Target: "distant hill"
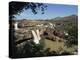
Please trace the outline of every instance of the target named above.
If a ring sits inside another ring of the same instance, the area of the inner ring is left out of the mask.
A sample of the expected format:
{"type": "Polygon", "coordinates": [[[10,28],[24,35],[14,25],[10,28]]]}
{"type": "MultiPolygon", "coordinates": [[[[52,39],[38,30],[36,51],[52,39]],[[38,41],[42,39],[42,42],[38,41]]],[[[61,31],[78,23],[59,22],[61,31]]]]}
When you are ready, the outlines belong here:
{"type": "Polygon", "coordinates": [[[58,17],[57,17],[53,19],[50,20],[77,20],[78,18],[78,16],[76,15],[70,15],[70,16],[58,17]]]}
{"type": "Polygon", "coordinates": [[[67,16],[60,19],[61,20],[77,20],[78,16],[74,15],[70,15],[72,16],[67,16]]]}
{"type": "Polygon", "coordinates": [[[77,23],[78,21],[78,16],[76,15],[72,15],[68,16],[62,17],[57,17],[53,19],[49,20],[49,21],[54,23],[58,23],[62,22],[63,23],[68,22],[72,22],[77,23]]]}

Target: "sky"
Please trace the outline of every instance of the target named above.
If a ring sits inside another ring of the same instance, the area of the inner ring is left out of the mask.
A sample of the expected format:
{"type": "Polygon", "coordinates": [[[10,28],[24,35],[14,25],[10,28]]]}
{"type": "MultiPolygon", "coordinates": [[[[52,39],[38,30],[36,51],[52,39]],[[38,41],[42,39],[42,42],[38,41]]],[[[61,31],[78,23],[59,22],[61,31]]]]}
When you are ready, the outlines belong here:
{"type": "Polygon", "coordinates": [[[46,13],[42,14],[41,13],[40,9],[37,14],[33,14],[33,13],[30,9],[26,10],[25,10],[19,15],[15,15],[16,18],[15,19],[19,20],[24,19],[28,19],[32,20],[36,19],[36,20],[40,19],[44,20],[45,19],[52,19],[58,17],[62,17],[72,15],[78,15],[78,6],[76,5],[70,5],[56,4],[46,4],[47,6],[47,8],[44,12],[46,13]]]}

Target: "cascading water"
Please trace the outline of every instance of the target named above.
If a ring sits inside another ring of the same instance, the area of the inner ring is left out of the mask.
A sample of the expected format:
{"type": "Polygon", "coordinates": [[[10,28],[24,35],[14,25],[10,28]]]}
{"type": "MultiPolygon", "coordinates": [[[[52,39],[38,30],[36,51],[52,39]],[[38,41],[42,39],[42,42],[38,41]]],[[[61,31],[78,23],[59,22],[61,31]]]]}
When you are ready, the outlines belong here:
{"type": "Polygon", "coordinates": [[[17,22],[13,25],[15,26],[15,30],[18,30],[18,22],[17,22]]]}
{"type": "Polygon", "coordinates": [[[35,44],[39,44],[39,41],[41,38],[40,38],[39,30],[36,30],[36,32],[34,30],[32,30],[32,34],[33,34],[34,40],[33,40],[35,44]],[[37,34],[36,33],[37,33],[37,34]]]}
{"type": "Polygon", "coordinates": [[[38,39],[39,41],[41,39],[40,35],[39,30],[36,30],[38,39]]]}
{"type": "Polygon", "coordinates": [[[51,28],[53,28],[53,24],[51,23],[49,23],[51,28]]]}
{"type": "Polygon", "coordinates": [[[51,28],[55,28],[55,24],[49,23],[51,28]]]}
{"type": "Polygon", "coordinates": [[[69,34],[68,33],[64,31],[64,33],[67,37],[69,34]]]}

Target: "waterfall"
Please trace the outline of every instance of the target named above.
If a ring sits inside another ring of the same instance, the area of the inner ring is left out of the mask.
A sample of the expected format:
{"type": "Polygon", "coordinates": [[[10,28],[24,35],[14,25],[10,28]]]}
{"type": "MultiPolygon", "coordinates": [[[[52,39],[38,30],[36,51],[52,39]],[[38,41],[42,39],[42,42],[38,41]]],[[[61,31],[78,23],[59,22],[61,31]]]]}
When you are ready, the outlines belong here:
{"type": "Polygon", "coordinates": [[[49,23],[51,28],[55,28],[55,24],[49,23]]]}
{"type": "Polygon", "coordinates": [[[53,24],[51,23],[49,23],[51,28],[53,28],[53,24]]]}
{"type": "Polygon", "coordinates": [[[36,30],[36,32],[34,30],[32,30],[32,34],[33,34],[34,40],[33,40],[35,44],[39,44],[39,41],[41,38],[40,38],[39,30],[36,30]],[[36,33],[37,33],[37,34],[36,33]]]}
{"type": "Polygon", "coordinates": [[[64,31],[64,33],[67,37],[69,34],[68,33],[64,31]]]}
{"type": "Polygon", "coordinates": [[[18,22],[17,22],[13,25],[15,26],[15,30],[18,30],[18,22]]]}
{"type": "Polygon", "coordinates": [[[36,30],[38,39],[39,41],[41,39],[40,35],[39,30],[36,30]]]}

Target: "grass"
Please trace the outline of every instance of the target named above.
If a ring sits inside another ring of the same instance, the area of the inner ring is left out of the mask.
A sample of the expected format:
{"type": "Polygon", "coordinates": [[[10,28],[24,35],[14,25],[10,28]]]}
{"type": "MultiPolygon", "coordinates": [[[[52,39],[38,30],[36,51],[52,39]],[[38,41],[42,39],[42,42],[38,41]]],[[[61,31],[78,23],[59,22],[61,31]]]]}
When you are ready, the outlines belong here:
{"type": "Polygon", "coordinates": [[[63,42],[53,41],[46,39],[44,41],[44,50],[48,48],[50,48],[50,53],[52,51],[56,51],[58,53],[67,52],[71,53],[76,52],[74,51],[78,49],[76,45],[75,45],[71,47],[69,47],[65,46],[65,43],[63,42]]]}
{"type": "Polygon", "coordinates": [[[58,48],[62,48],[63,50],[64,46],[64,42],[61,42],[53,41],[45,39],[44,46],[45,44],[44,49],[49,48],[50,48],[50,51],[56,51],[60,49],[58,48]]]}

